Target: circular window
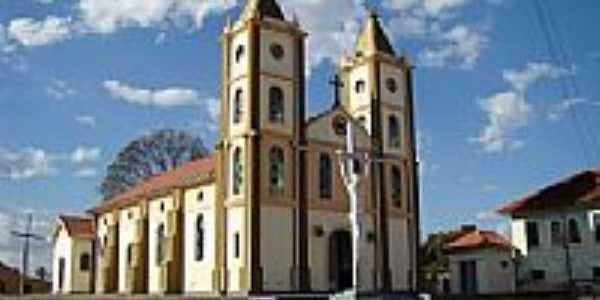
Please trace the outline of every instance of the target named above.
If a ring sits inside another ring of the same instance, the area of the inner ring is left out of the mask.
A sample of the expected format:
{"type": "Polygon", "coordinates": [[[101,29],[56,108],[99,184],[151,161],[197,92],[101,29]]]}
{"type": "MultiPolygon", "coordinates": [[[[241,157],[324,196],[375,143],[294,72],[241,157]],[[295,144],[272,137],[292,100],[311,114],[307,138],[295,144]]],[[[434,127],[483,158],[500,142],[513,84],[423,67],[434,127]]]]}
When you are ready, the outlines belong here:
{"type": "Polygon", "coordinates": [[[278,44],[274,44],[270,46],[270,51],[273,57],[277,60],[281,60],[285,54],[285,51],[282,45],[278,44]]]}
{"type": "Polygon", "coordinates": [[[397,89],[398,91],[398,86],[396,80],[392,78],[388,78],[386,82],[386,85],[389,91],[393,93],[396,93],[397,89]]]}

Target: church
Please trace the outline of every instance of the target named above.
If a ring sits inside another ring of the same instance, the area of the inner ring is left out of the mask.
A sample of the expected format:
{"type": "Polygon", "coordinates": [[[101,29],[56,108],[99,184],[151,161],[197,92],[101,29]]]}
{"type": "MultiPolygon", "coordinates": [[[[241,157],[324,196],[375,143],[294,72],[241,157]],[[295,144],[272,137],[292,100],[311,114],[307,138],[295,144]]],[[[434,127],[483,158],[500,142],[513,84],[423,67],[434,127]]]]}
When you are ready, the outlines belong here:
{"type": "Polygon", "coordinates": [[[305,73],[307,33],[303,31],[299,23],[286,17],[276,0],[248,0],[238,20],[225,25],[221,36],[222,58],[220,137],[213,152],[207,157],[190,162],[170,171],[150,178],[122,194],[101,203],[84,217],[60,216],[52,233],[54,293],[134,294],[205,294],[250,295],[274,293],[340,291],[352,286],[352,241],[348,195],[340,172],[341,152],[345,150],[348,121],[354,125],[353,136],[358,152],[369,159],[355,161],[355,169],[368,169],[359,185],[362,228],[358,280],[361,289],[373,291],[412,291],[416,289],[419,231],[418,167],[416,157],[412,64],[407,56],[397,55],[376,14],[369,14],[352,53],[339,59],[336,96],[328,110],[308,117],[305,73]]]}

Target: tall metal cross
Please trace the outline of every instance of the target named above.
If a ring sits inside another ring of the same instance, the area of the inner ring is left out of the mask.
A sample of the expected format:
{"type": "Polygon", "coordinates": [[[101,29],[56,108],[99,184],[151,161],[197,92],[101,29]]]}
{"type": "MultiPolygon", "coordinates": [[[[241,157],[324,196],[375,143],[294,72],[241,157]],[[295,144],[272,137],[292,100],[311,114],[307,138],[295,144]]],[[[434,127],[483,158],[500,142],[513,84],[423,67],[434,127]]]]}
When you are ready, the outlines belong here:
{"type": "Polygon", "coordinates": [[[329,81],[329,84],[333,86],[334,92],[334,98],[335,104],[336,106],[340,104],[340,88],[344,87],[344,83],[340,78],[338,74],[336,74],[333,79],[329,81]]]}
{"type": "Polygon", "coordinates": [[[25,232],[21,232],[12,230],[10,234],[17,238],[25,240],[24,241],[22,252],[21,280],[20,285],[20,292],[22,295],[25,294],[25,282],[27,277],[29,265],[30,242],[32,239],[37,240],[45,240],[44,238],[31,232],[32,228],[32,224],[33,218],[32,214],[28,214],[28,217],[25,232]]]}
{"type": "Polygon", "coordinates": [[[346,149],[339,152],[341,158],[340,169],[341,175],[343,179],[343,183],[347,190],[350,202],[350,212],[349,217],[352,229],[352,249],[353,253],[352,260],[352,271],[353,275],[352,292],[356,293],[360,289],[359,274],[359,267],[361,259],[360,254],[360,249],[362,233],[362,222],[360,218],[362,211],[361,202],[359,198],[359,185],[362,179],[368,177],[370,160],[368,156],[357,151],[354,139],[354,130],[352,120],[347,120],[346,127],[346,149]],[[362,167],[355,167],[356,163],[362,164],[362,167]]]}

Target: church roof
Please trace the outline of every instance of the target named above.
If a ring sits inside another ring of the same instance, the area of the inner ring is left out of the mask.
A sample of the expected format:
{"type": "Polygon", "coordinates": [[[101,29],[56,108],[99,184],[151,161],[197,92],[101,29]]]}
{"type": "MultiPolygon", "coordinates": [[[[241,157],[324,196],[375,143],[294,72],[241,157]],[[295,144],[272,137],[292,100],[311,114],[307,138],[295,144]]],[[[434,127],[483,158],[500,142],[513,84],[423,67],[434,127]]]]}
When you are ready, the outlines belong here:
{"type": "Polygon", "coordinates": [[[563,180],[534,192],[522,198],[515,200],[498,210],[499,214],[511,215],[522,212],[539,211],[558,208],[571,207],[581,204],[581,205],[594,203],[600,203],[600,170],[587,170],[571,176],[563,180]]]}
{"type": "Polygon", "coordinates": [[[95,233],[94,225],[92,219],[84,217],[74,216],[70,216],[62,215],[58,217],[64,225],[70,237],[89,238],[93,238],[95,233]]]}
{"type": "Polygon", "coordinates": [[[371,12],[367,21],[358,39],[356,47],[356,52],[364,54],[371,53],[383,53],[395,56],[395,52],[391,43],[384,31],[378,17],[375,13],[371,12]]]}
{"type": "Polygon", "coordinates": [[[277,0],[247,0],[246,5],[242,12],[240,19],[243,20],[248,20],[253,16],[257,16],[261,19],[265,17],[268,17],[280,20],[286,19],[280,6],[277,2],[277,0]]]}
{"type": "Polygon", "coordinates": [[[450,252],[464,250],[473,250],[493,248],[504,249],[512,249],[511,243],[503,236],[493,231],[479,230],[474,230],[464,231],[444,246],[445,250],[450,252]]]}
{"type": "Polygon", "coordinates": [[[183,187],[195,184],[201,181],[204,176],[213,180],[215,165],[215,161],[213,157],[207,157],[189,162],[174,169],[149,178],[125,192],[114,197],[106,201],[91,211],[95,213],[102,213],[135,205],[140,201],[142,197],[147,197],[171,188],[183,187]]]}

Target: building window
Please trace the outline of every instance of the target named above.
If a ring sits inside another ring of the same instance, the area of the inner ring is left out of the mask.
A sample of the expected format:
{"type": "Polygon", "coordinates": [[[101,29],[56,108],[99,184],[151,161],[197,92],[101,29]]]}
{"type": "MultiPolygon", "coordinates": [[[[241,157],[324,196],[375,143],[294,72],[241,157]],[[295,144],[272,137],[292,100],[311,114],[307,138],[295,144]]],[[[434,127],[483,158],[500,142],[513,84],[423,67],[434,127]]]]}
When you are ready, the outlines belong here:
{"type": "Polygon", "coordinates": [[[129,244],[127,248],[127,252],[126,257],[127,264],[128,266],[132,266],[133,264],[133,245],[131,244],[129,244]]]}
{"type": "Polygon", "coordinates": [[[393,203],[395,207],[401,207],[402,201],[402,176],[400,168],[397,166],[392,166],[392,179],[392,197],[393,203]]]}
{"type": "Polygon", "coordinates": [[[564,237],[563,236],[562,223],[558,221],[552,221],[551,224],[550,228],[551,234],[551,245],[554,246],[562,246],[563,244],[564,237]]]}
{"type": "Polygon", "coordinates": [[[328,154],[322,153],[319,160],[319,192],[320,198],[326,199],[330,199],[332,196],[332,165],[331,159],[328,154]]]}
{"type": "Polygon", "coordinates": [[[386,81],[386,86],[391,93],[396,93],[398,86],[396,80],[393,78],[388,78],[386,81]]]}
{"type": "Polygon", "coordinates": [[[199,214],[197,217],[196,224],[196,244],[195,255],[196,261],[202,261],[204,257],[204,238],[205,234],[204,227],[204,218],[203,214],[199,214]]]}
{"type": "Polygon", "coordinates": [[[531,273],[531,278],[534,280],[545,280],[545,275],[546,275],[544,270],[532,270],[531,273]]]}
{"type": "Polygon", "coordinates": [[[269,91],[269,122],[281,124],[284,123],[284,93],[282,89],[278,87],[271,87],[269,91]]]}
{"type": "Polygon", "coordinates": [[[234,149],[233,155],[232,170],[232,187],[233,195],[238,195],[241,193],[241,189],[243,182],[243,174],[242,155],[240,147],[234,149]]]}
{"type": "Polygon", "coordinates": [[[576,244],[581,243],[581,237],[578,224],[576,220],[574,219],[569,219],[568,224],[569,243],[571,243],[576,244]]]}
{"type": "Polygon", "coordinates": [[[357,80],[355,84],[355,92],[359,94],[365,92],[366,88],[366,82],[363,80],[357,80]]]}
{"type": "Polygon", "coordinates": [[[203,191],[199,191],[199,192],[197,196],[197,200],[198,202],[202,202],[204,199],[204,193],[203,191]]]}
{"type": "Polygon", "coordinates": [[[89,271],[90,269],[90,255],[87,253],[83,253],[80,257],[80,271],[89,271]]]}
{"type": "Polygon", "coordinates": [[[538,228],[537,223],[533,222],[528,222],[527,221],[526,226],[527,244],[528,248],[537,247],[540,245],[539,232],[538,228]]]}
{"type": "Polygon", "coordinates": [[[389,136],[388,136],[390,147],[395,148],[400,148],[401,146],[401,139],[400,126],[397,117],[392,115],[393,116],[389,116],[389,133],[388,131],[389,136]]]}
{"type": "Polygon", "coordinates": [[[245,53],[245,49],[244,45],[239,45],[236,50],[235,53],[235,59],[236,63],[239,63],[242,59],[243,58],[245,53]]]}
{"type": "Polygon", "coordinates": [[[240,237],[239,232],[236,232],[233,237],[234,239],[234,250],[233,248],[234,254],[233,252],[234,258],[240,258],[240,237]]]}
{"type": "Polygon", "coordinates": [[[156,249],[156,264],[159,265],[163,262],[165,255],[165,243],[166,239],[165,232],[165,226],[164,224],[160,224],[157,229],[156,234],[156,240],[157,244],[156,249]]]}
{"type": "Polygon", "coordinates": [[[280,60],[284,57],[285,53],[285,51],[282,45],[275,43],[277,44],[272,44],[270,47],[270,51],[272,55],[276,60],[280,60]]]}
{"type": "Polygon", "coordinates": [[[366,117],[364,116],[359,116],[358,119],[359,124],[365,128],[366,128],[366,117]]]}
{"type": "Polygon", "coordinates": [[[599,282],[600,280],[600,267],[594,267],[593,270],[593,279],[595,282],[599,282]]]}
{"type": "Polygon", "coordinates": [[[270,152],[270,157],[269,155],[270,163],[270,187],[272,192],[282,192],[284,187],[285,178],[284,173],[284,151],[279,147],[273,147],[270,152]]]}
{"type": "Polygon", "coordinates": [[[242,116],[243,112],[243,102],[244,94],[242,89],[240,88],[239,88],[235,91],[232,108],[233,106],[232,113],[232,120],[233,124],[239,124],[241,121],[242,116]]]}

